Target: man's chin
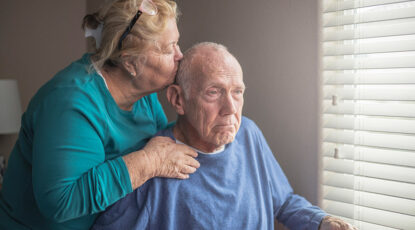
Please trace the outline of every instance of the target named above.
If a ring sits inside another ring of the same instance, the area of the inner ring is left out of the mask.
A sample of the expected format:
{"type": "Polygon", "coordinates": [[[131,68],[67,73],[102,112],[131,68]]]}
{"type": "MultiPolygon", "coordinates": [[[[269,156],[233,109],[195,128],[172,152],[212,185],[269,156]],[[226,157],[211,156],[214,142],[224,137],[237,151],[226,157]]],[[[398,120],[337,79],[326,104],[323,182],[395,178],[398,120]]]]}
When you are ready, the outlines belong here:
{"type": "Polygon", "coordinates": [[[218,146],[222,146],[230,143],[234,141],[235,135],[233,133],[227,132],[223,132],[225,133],[219,133],[216,138],[216,143],[218,146]]]}

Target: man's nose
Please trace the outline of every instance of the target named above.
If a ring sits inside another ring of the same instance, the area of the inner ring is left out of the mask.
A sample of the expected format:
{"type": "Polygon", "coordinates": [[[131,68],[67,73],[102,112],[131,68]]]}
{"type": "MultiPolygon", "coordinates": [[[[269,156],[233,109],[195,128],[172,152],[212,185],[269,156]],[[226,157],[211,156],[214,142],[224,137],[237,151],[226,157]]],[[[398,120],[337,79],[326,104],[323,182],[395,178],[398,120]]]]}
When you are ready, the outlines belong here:
{"type": "Polygon", "coordinates": [[[236,114],[235,113],[237,112],[236,103],[235,99],[233,98],[231,93],[229,93],[224,96],[222,107],[222,115],[236,114]]]}

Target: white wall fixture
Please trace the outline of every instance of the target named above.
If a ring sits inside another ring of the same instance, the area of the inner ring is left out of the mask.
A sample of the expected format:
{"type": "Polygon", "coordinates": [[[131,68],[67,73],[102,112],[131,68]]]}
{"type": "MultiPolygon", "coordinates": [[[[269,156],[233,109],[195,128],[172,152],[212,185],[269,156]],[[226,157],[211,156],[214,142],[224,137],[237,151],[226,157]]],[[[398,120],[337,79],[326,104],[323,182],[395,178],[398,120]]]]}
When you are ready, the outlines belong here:
{"type": "Polygon", "coordinates": [[[8,134],[17,133],[20,128],[20,123],[22,112],[19,93],[17,83],[17,81],[12,79],[0,79],[0,134],[8,134]]]}

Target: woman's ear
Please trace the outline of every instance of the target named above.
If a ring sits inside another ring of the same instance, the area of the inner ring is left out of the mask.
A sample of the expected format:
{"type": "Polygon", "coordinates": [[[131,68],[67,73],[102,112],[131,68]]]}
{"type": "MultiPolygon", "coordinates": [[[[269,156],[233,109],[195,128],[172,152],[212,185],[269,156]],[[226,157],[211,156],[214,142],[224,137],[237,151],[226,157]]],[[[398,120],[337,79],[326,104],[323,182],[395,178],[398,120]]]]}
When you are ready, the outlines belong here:
{"type": "Polygon", "coordinates": [[[135,59],[131,56],[130,55],[122,54],[121,57],[121,63],[125,70],[133,77],[137,76],[137,71],[135,59]]]}
{"type": "Polygon", "coordinates": [[[167,89],[166,93],[167,99],[172,106],[176,112],[176,113],[180,115],[184,115],[184,99],[183,90],[177,85],[175,84],[171,84],[167,89]]]}

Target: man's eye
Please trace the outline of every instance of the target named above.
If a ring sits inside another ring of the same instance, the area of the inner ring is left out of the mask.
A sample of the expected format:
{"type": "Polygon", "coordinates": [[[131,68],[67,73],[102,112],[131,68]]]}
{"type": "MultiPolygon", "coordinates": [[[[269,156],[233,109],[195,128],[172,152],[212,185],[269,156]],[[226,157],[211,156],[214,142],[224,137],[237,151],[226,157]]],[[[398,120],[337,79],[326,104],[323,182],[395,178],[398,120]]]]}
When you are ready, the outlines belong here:
{"type": "Polygon", "coordinates": [[[238,90],[234,90],[233,93],[236,95],[243,95],[244,91],[245,90],[239,89],[238,90]]]}
{"type": "Polygon", "coordinates": [[[211,90],[206,92],[208,93],[206,94],[211,95],[215,95],[219,92],[216,90],[211,90]]]}

